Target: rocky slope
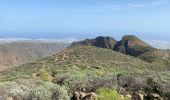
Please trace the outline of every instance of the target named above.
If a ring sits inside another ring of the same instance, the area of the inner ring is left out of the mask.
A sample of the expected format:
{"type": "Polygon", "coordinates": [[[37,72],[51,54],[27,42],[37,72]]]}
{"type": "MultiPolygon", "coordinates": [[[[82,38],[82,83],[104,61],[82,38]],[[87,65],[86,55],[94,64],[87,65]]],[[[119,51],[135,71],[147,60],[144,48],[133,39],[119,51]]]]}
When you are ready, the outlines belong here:
{"type": "Polygon", "coordinates": [[[54,43],[38,42],[14,42],[12,43],[6,43],[0,44],[0,71],[4,70],[10,67],[16,66],[21,64],[33,61],[37,59],[41,59],[48,56],[52,55],[59,52],[67,47],[70,44],[59,42],[54,43]]]}

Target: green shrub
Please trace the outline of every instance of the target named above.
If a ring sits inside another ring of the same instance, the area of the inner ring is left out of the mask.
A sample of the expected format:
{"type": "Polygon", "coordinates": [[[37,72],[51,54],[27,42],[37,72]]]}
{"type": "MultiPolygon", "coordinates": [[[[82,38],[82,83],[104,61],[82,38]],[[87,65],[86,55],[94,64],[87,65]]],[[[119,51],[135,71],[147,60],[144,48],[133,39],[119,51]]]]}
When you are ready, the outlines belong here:
{"type": "Polygon", "coordinates": [[[98,95],[99,100],[120,100],[120,96],[117,92],[117,91],[110,89],[101,88],[96,91],[96,92],[98,95]]]}

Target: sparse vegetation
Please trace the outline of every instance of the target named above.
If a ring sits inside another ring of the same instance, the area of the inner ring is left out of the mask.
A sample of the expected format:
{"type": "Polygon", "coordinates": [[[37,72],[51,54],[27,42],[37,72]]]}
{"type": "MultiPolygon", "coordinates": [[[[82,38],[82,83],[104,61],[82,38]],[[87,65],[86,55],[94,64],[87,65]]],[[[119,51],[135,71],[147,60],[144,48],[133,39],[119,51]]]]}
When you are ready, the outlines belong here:
{"type": "MultiPolygon", "coordinates": [[[[170,83],[168,76],[170,71],[163,71],[168,68],[165,65],[160,67],[160,64],[150,63],[141,60],[141,59],[126,55],[110,50],[106,49],[98,48],[90,46],[77,46],[75,47],[71,47],[56,55],[31,63],[25,64],[16,68],[6,70],[0,74],[0,80],[2,83],[8,81],[16,81],[19,79],[33,79],[37,80],[40,79],[46,82],[50,81],[54,83],[63,86],[68,87],[68,94],[72,94],[75,91],[80,91],[82,88],[85,89],[85,92],[94,92],[102,88],[111,90],[114,89],[120,94],[126,95],[127,94],[133,94],[133,92],[145,92],[143,87],[148,85],[144,83],[148,77],[161,78],[161,82],[168,84],[170,83]],[[118,82],[118,76],[121,76],[121,80],[118,82]],[[121,88],[121,92],[120,93],[119,88],[121,88]]],[[[51,95],[51,91],[54,91],[49,87],[42,85],[38,85],[40,86],[33,89],[31,93],[33,93],[31,97],[34,98],[35,95],[40,95],[38,91],[50,91],[42,97],[35,96],[42,99],[47,97],[51,95]]],[[[166,91],[166,95],[168,95],[169,91],[166,91]]],[[[51,87],[56,86],[54,85],[50,85],[51,87]]],[[[168,88],[168,85],[163,86],[168,88]]],[[[26,93],[21,95],[27,95],[26,93]]],[[[28,94],[30,95],[30,91],[28,94]]]]}

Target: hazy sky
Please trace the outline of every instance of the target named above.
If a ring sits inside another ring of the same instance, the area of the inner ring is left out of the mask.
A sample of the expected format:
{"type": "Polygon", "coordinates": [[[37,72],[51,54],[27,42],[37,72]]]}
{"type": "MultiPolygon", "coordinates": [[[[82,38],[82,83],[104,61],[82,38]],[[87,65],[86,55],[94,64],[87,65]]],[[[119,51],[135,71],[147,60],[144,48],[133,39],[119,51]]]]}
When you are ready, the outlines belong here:
{"type": "Polygon", "coordinates": [[[134,34],[143,38],[150,39],[169,40],[170,36],[170,0],[0,0],[0,38],[9,37],[42,38],[48,38],[71,37],[79,37],[77,38],[93,37],[99,35],[108,35],[113,36],[118,38],[124,34],[134,34]]]}

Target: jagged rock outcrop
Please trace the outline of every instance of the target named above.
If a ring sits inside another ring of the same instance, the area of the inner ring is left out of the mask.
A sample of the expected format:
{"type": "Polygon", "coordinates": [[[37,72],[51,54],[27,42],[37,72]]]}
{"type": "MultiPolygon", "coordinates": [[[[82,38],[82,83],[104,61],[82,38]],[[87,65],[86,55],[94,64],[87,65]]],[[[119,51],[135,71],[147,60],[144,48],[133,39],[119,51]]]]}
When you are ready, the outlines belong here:
{"type": "Polygon", "coordinates": [[[115,39],[111,37],[106,37],[99,36],[99,37],[94,38],[96,39],[87,39],[83,41],[75,42],[72,44],[72,46],[77,45],[85,45],[92,46],[101,47],[102,48],[113,49],[117,41],[115,39]]]}

